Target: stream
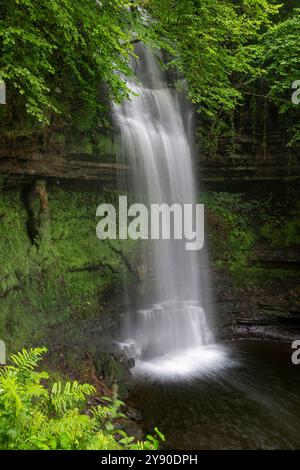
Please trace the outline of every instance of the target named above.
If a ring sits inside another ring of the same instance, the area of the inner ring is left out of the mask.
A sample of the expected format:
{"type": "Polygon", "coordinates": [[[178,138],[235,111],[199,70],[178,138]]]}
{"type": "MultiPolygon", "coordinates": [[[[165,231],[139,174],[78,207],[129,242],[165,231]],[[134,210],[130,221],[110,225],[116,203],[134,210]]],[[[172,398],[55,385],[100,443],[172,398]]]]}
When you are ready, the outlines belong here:
{"type": "Polygon", "coordinates": [[[220,356],[221,364],[217,360],[215,366],[199,369],[197,373],[180,380],[142,373],[138,369],[133,376],[134,388],[129,401],[131,405],[140,410],[143,416],[142,427],[145,432],[153,432],[155,425],[166,436],[166,449],[189,450],[216,449],[294,449],[300,446],[300,366],[294,366],[291,361],[291,347],[284,343],[246,342],[226,343],[220,347],[224,354],[220,356]]]}

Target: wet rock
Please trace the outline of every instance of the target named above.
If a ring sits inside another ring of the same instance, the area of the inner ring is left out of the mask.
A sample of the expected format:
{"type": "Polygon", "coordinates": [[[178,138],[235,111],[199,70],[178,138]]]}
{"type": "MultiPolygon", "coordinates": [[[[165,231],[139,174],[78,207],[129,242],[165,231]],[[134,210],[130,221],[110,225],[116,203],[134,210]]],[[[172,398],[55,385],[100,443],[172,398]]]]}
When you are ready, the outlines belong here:
{"type": "Polygon", "coordinates": [[[127,360],[127,365],[130,369],[134,367],[135,365],[135,359],[133,358],[131,358],[127,360]]]}
{"type": "Polygon", "coordinates": [[[106,380],[111,383],[118,382],[125,379],[128,375],[126,368],[109,353],[104,351],[102,352],[98,352],[94,361],[96,368],[98,374],[104,376],[106,380]]]}
{"type": "Polygon", "coordinates": [[[112,352],[116,358],[119,358],[124,361],[126,360],[133,359],[137,357],[137,353],[135,344],[132,340],[127,342],[122,343],[120,342],[116,342],[112,344],[111,348],[112,352]]]}
{"type": "Polygon", "coordinates": [[[278,325],[263,325],[253,324],[253,322],[249,322],[248,324],[236,324],[227,325],[223,330],[221,337],[222,340],[253,340],[272,341],[285,342],[289,343],[299,338],[300,328],[291,327],[289,326],[284,328],[279,322],[278,325]]]}
{"type": "Polygon", "coordinates": [[[126,411],[126,415],[132,420],[138,422],[142,420],[142,415],[139,411],[132,407],[128,407],[126,411]]]}
{"type": "Polygon", "coordinates": [[[130,382],[131,374],[129,370],[128,364],[128,360],[124,363],[116,359],[113,355],[106,351],[98,351],[95,355],[93,361],[95,365],[97,373],[102,376],[103,376],[108,385],[111,386],[116,383],[118,387],[118,395],[121,400],[127,399],[128,395],[128,390],[127,383],[130,382]]]}
{"type": "Polygon", "coordinates": [[[134,437],[137,440],[142,440],[144,435],[142,429],[133,421],[129,419],[125,418],[122,418],[117,421],[118,428],[123,430],[124,431],[130,436],[134,437]]]}
{"type": "Polygon", "coordinates": [[[135,360],[137,356],[136,346],[135,346],[134,342],[120,343],[116,342],[112,344],[111,349],[114,358],[121,363],[125,367],[129,370],[135,366],[135,360]]]}

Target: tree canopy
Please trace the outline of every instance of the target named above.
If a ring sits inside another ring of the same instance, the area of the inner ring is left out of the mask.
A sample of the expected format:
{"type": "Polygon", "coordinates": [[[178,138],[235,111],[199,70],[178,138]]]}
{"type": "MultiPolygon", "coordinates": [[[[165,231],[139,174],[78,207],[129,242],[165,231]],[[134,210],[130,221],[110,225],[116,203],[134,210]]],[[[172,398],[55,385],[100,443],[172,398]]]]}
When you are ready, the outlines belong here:
{"type": "Polygon", "coordinates": [[[284,111],[291,107],[291,102],[286,100],[286,93],[297,76],[299,68],[299,38],[300,18],[299,11],[291,6],[282,10],[285,14],[279,15],[280,7],[275,0],[102,0],[87,0],[83,2],[76,0],[2,0],[0,15],[0,79],[6,81],[11,108],[17,116],[22,113],[43,124],[49,124],[53,115],[61,114],[63,121],[80,123],[85,115],[89,116],[88,126],[97,123],[106,103],[121,100],[129,94],[124,78],[131,73],[129,63],[134,51],[134,43],[140,40],[156,48],[164,49],[169,57],[167,67],[177,69],[186,81],[190,100],[198,106],[200,112],[205,119],[212,120],[222,113],[230,112],[243,98],[245,84],[256,78],[263,78],[268,85],[267,95],[284,111]]]}
{"type": "MultiPolygon", "coordinates": [[[[262,64],[266,72],[265,79],[267,84],[268,98],[278,106],[280,113],[290,112],[295,115],[299,109],[292,100],[293,84],[300,89],[300,9],[294,9],[288,17],[283,21],[275,25],[266,33],[262,39],[262,64]]],[[[299,112],[298,119],[295,119],[295,123],[291,129],[291,144],[300,140],[300,135],[299,112]]]]}
{"type": "Polygon", "coordinates": [[[163,46],[169,51],[173,58],[170,64],[175,65],[187,80],[188,84],[188,91],[191,101],[201,105],[201,112],[210,118],[221,109],[226,110],[233,109],[241,97],[241,92],[233,83],[238,81],[238,75],[248,73],[257,73],[259,69],[255,69],[255,59],[257,51],[255,46],[260,34],[270,26],[272,15],[278,11],[278,7],[265,0],[243,0],[239,1],[223,0],[185,0],[181,1],[167,0],[154,0],[146,3],[152,19],[152,27],[155,31],[163,46]]]}
{"type": "MultiPolygon", "coordinates": [[[[127,95],[127,89],[120,75],[130,73],[128,66],[128,57],[133,49],[131,42],[132,30],[131,16],[126,7],[128,2],[124,0],[107,0],[100,2],[93,0],[50,0],[2,0],[0,15],[0,78],[7,82],[9,88],[13,87],[24,99],[18,101],[18,106],[24,105],[29,115],[44,123],[48,123],[51,112],[59,112],[67,115],[74,107],[79,110],[87,106],[96,109],[101,105],[101,100],[98,96],[99,84],[104,84],[108,98],[118,100],[127,95]]],[[[17,94],[9,90],[9,94],[14,100],[17,94]]]]}

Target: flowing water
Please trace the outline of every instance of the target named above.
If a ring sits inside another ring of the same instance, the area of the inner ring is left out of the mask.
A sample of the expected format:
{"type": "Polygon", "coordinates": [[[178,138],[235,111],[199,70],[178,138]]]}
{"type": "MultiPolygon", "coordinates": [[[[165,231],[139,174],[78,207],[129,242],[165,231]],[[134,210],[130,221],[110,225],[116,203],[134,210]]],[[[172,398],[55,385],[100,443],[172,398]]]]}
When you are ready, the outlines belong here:
{"type": "Polygon", "coordinates": [[[292,366],[291,357],[292,350],[290,345],[277,343],[251,342],[242,342],[224,345],[227,356],[223,366],[203,368],[200,374],[186,381],[166,382],[156,381],[154,377],[148,379],[135,377],[135,386],[130,398],[130,404],[140,410],[143,416],[142,426],[144,431],[151,433],[156,425],[167,439],[166,448],[184,450],[219,449],[300,449],[300,402],[299,398],[300,382],[300,366],[292,366]]]}
{"type": "MultiPolygon", "coordinates": [[[[210,311],[209,284],[207,276],[201,275],[202,271],[198,264],[204,261],[204,254],[200,259],[196,251],[186,251],[184,240],[152,240],[145,243],[151,266],[151,281],[152,303],[144,308],[130,314],[123,332],[123,343],[140,358],[135,369],[135,373],[181,376],[199,367],[203,368],[206,358],[209,363],[222,352],[213,343],[213,337],[208,324],[207,315],[210,311]]],[[[119,144],[119,159],[129,164],[133,171],[129,184],[135,196],[135,202],[145,202],[149,204],[192,204],[196,204],[196,193],[193,175],[191,143],[190,138],[190,116],[181,104],[178,94],[168,86],[167,79],[153,54],[143,46],[139,46],[137,50],[140,59],[135,66],[136,78],[128,83],[135,96],[120,106],[115,107],[116,120],[120,131],[119,144]]]]}
{"type": "MultiPolygon", "coordinates": [[[[210,328],[211,310],[209,278],[205,273],[205,253],[187,252],[183,241],[145,241],[145,251],[139,256],[151,271],[147,279],[150,287],[151,301],[135,302],[144,307],[132,308],[126,316],[119,345],[127,355],[136,359],[133,375],[134,387],[130,397],[131,404],[142,412],[144,432],[151,432],[156,425],[166,436],[168,449],[208,449],[297,448],[300,443],[300,402],[298,397],[300,386],[300,367],[292,366],[289,346],[277,344],[247,343],[216,345],[210,328]]],[[[126,188],[133,191],[135,202],[194,204],[197,198],[193,177],[191,143],[190,118],[177,93],[169,87],[166,75],[162,72],[153,54],[140,45],[137,50],[140,59],[134,66],[137,78],[128,83],[135,95],[132,99],[115,108],[115,116],[119,131],[119,160],[130,165],[132,170],[130,179],[126,181],[126,188]]]]}

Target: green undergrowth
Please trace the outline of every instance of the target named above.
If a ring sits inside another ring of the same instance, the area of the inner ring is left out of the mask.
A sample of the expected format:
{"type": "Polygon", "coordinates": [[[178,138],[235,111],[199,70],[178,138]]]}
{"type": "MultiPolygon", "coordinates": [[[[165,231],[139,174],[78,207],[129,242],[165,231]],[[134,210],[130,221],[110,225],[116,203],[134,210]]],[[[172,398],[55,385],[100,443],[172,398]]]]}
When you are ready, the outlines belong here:
{"type": "Polygon", "coordinates": [[[100,397],[103,404],[99,404],[99,399],[93,386],[87,383],[81,384],[76,381],[55,381],[46,371],[40,371],[38,367],[46,348],[34,348],[11,355],[9,365],[0,370],[0,450],[133,450],[156,450],[161,442],[165,440],[164,436],[155,427],[155,436],[148,435],[144,441],[138,441],[133,436],[129,436],[118,424],[118,419],[125,419],[121,409],[124,404],[118,399],[115,387],[111,397],[100,397]],[[93,399],[98,398],[97,404],[93,399]]]}
{"type": "MultiPolygon", "coordinates": [[[[139,273],[143,273],[141,253],[137,242],[112,240],[101,241],[96,238],[96,207],[105,201],[117,204],[118,194],[109,190],[69,190],[53,185],[48,188],[49,210],[49,226],[42,221],[39,198],[32,191],[24,196],[24,191],[3,191],[0,195],[0,247],[2,258],[0,269],[0,338],[5,340],[9,350],[14,351],[32,343],[37,344],[42,340],[47,345],[48,331],[62,325],[76,323],[104,315],[103,298],[107,292],[119,290],[125,276],[133,283],[137,282],[139,273]]],[[[227,269],[241,282],[261,282],[295,275],[295,269],[277,266],[273,267],[252,263],[253,258],[259,258],[261,247],[271,250],[287,250],[299,244],[299,204],[293,194],[276,204],[272,199],[264,201],[247,200],[243,194],[223,192],[207,192],[200,201],[205,204],[211,251],[215,265],[218,269],[227,269]]]]}

